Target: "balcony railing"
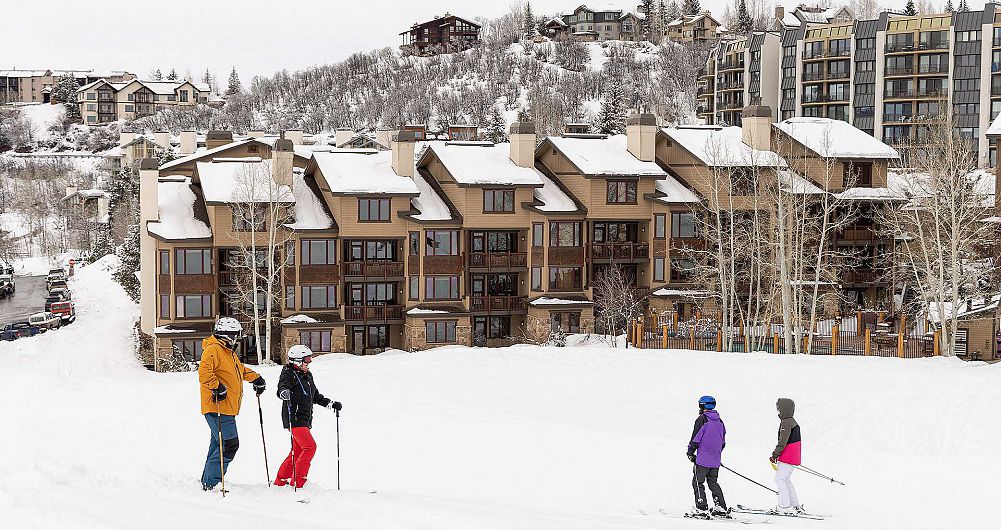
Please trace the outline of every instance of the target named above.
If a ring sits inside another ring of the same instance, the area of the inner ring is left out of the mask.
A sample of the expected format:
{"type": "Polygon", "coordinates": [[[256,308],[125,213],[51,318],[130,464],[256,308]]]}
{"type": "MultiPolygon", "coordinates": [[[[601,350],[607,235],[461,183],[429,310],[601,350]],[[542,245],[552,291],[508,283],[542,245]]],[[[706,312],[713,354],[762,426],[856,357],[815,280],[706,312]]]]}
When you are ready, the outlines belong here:
{"type": "Polygon", "coordinates": [[[885,76],[894,76],[913,75],[914,71],[914,65],[908,65],[907,66],[891,67],[886,67],[885,72],[885,76]]]}
{"type": "Polygon", "coordinates": [[[849,47],[849,49],[831,49],[827,51],[826,56],[829,57],[846,57],[851,55],[851,51],[849,47]]]}
{"type": "Polygon", "coordinates": [[[825,55],[823,51],[814,51],[816,52],[804,50],[801,57],[805,60],[816,59],[821,58],[825,55]]]}
{"type": "Polygon", "coordinates": [[[918,69],[918,74],[933,74],[948,73],[949,70],[948,65],[936,64],[938,65],[920,65],[918,69]]]}
{"type": "Polygon", "coordinates": [[[827,79],[830,80],[835,80],[848,79],[850,75],[849,71],[845,70],[836,70],[828,72],[827,79]]]}
{"type": "Polygon", "coordinates": [[[844,283],[851,284],[863,284],[873,283],[876,279],[876,271],[870,269],[852,268],[845,272],[844,283]]]}
{"type": "Polygon", "coordinates": [[[801,102],[805,104],[812,103],[839,102],[847,102],[848,98],[847,94],[824,94],[808,95],[804,94],[801,99],[801,102]]]}
{"type": "Polygon", "coordinates": [[[470,267],[498,269],[499,268],[519,268],[527,266],[527,253],[523,252],[500,253],[486,252],[474,252],[469,254],[470,259],[469,264],[470,267]]]}
{"type": "Polygon", "coordinates": [[[1001,86],[992,86],[991,89],[991,95],[994,96],[1001,96],[1001,86]]]}
{"type": "Polygon", "coordinates": [[[912,114],[902,114],[898,113],[894,114],[883,114],[883,122],[907,122],[911,121],[913,117],[912,114]]]}
{"type": "Polygon", "coordinates": [[[919,97],[927,97],[931,98],[940,97],[946,97],[948,94],[948,89],[944,87],[938,87],[940,88],[935,88],[920,90],[917,91],[916,96],[919,97]]]}
{"type": "Polygon", "coordinates": [[[527,305],[527,297],[523,296],[509,295],[487,296],[474,296],[470,296],[470,311],[475,311],[480,312],[485,311],[489,312],[498,311],[518,311],[525,310],[527,305]]]}
{"type": "Polygon", "coordinates": [[[824,72],[804,72],[802,75],[802,81],[811,81],[824,80],[825,76],[824,72]]]}
{"type": "Polygon", "coordinates": [[[939,50],[948,49],[950,44],[948,40],[942,41],[927,41],[919,43],[917,49],[920,50],[939,50]]]}
{"type": "Polygon", "coordinates": [[[887,43],[885,47],[885,52],[889,53],[902,52],[909,52],[915,50],[915,46],[912,40],[908,42],[894,43],[887,43]]]}
{"type": "Polygon", "coordinates": [[[916,95],[914,90],[892,90],[886,92],[885,95],[886,98],[912,98],[916,95]]]}
{"type": "Polygon", "coordinates": [[[646,243],[625,242],[627,243],[592,243],[591,259],[632,260],[644,259],[649,259],[649,245],[646,243]]]}
{"type": "Polygon", "coordinates": [[[1001,72],[1001,62],[992,62],[991,65],[991,71],[992,73],[996,73],[1001,72]]]}
{"type": "Polygon", "coordinates": [[[380,306],[358,305],[344,305],[345,315],[345,320],[355,321],[376,320],[403,320],[404,306],[400,305],[386,305],[380,306]]]}
{"type": "Polygon", "coordinates": [[[745,61],[730,61],[724,62],[720,65],[720,70],[739,69],[743,69],[745,65],[745,61]]]}
{"type": "Polygon", "coordinates": [[[744,103],[741,101],[733,101],[731,102],[722,102],[720,106],[723,110],[728,110],[741,109],[744,107],[744,103]]]}
{"type": "Polygon", "coordinates": [[[843,240],[866,241],[876,239],[876,233],[872,227],[855,225],[857,226],[847,227],[837,232],[836,239],[843,240]]]}
{"type": "Polygon", "coordinates": [[[343,276],[375,278],[400,277],[404,276],[404,264],[401,262],[379,261],[362,261],[358,262],[343,262],[343,276]]]}

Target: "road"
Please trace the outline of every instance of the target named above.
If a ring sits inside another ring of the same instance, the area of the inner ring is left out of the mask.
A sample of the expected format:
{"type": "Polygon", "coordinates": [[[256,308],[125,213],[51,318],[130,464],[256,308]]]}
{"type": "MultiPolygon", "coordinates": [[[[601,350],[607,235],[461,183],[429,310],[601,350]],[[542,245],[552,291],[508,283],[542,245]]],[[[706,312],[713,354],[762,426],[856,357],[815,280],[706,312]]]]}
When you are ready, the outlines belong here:
{"type": "Polygon", "coordinates": [[[45,276],[16,276],[15,280],[17,289],[13,296],[0,300],[0,326],[10,323],[21,321],[26,321],[31,314],[43,311],[46,292],[45,276]]]}

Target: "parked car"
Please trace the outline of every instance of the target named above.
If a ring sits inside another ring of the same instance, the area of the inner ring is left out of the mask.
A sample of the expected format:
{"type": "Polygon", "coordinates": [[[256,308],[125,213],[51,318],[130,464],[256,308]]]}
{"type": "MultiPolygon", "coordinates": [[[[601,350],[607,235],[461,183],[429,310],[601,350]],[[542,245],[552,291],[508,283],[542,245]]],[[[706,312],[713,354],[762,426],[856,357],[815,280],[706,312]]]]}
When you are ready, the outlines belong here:
{"type": "Polygon", "coordinates": [[[51,294],[46,296],[44,306],[44,311],[51,311],[52,304],[60,302],[68,302],[69,300],[60,294],[51,294]]]}
{"type": "Polygon", "coordinates": [[[0,340],[8,341],[12,341],[22,337],[34,336],[40,332],[39,328],[30,324],[27,322],[16,322],[18,323],[7,324],[0,335],[0,340]]]}
{"type": "Polygon", "coordinates": [[[60,268],[55,269],[51,269],[46,277],[46,288],[51,289],[54,283],[62,281],[61,282],[65,283],[67,276],[64,270],[60,268]]]}
{"type": "Polygon", "coordinates": [[[56,329],[62,326],[62,321],[61,316],[50,312],[41,312],[29,316],[28,324],[38,327],[41,332],[44,332],[50,329],[56,329]]]}
{"type": "Polygon", "coordinates": [[[67,301],[72,299],[72,291],[67,288],[61,287],[57,287],[50,290],[48,294],[50,296],[60,296],[62,299],[67,301]]]}
{"type": "Polygon", "coordinates": [[[55,289],[68,289],[68,286],[65,280],[54,280],[47,284],[47,291],[51,291],[55,289]]]}
{"type": "Polygon", "coordinates": [[[13,275],[4,273],[5,274],[0,274],[0,299],[5,298],[8,296],[13,295],[16,290],[16,284],[13,275]]]}
{"type": "Polygon", "coordinates": [[[54,314],[59,316],[64,325],[75,321],[75,304],[71,301],[52,302],[50,311],[54,314]]]}

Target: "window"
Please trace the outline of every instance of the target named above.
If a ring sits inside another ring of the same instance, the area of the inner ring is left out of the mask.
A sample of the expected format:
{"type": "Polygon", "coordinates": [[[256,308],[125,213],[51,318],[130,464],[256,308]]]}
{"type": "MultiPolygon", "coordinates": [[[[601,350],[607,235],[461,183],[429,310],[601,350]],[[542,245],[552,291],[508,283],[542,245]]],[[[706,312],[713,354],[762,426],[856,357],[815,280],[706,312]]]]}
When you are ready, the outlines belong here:
{"type": "Polygon", "coordinates": [[[956,31],[956,40],[960,42],[979,41],[981,40],[981,31],[978,30],[974,31],[956,31]]]}
{"type": "Polygon", "coordinates": [[[856,45],[858,49],[875,49],[875,44],[876,38],[864,38],[856,40],[856,45]]]}
{"type": "Polygon", "coordinates": [[[167,97],[167,101],[172,102],[176,101],[176,99],[177,99],[175,95],[168,95],[167,97]]]}
{"type": "Polygon", "coordinates": [[[457,321],[452,320],[448,321],[431,321],[425,323],[426,329],[426,342],[429,344],[452,343],[456,343],[456,331],[457,321]]]}
{"type": "Polygon", "coordinates": [[[442,255],[459,255],[459,232],[455,230],[428,230],[426,233],[426,242],[425,255],[429,256],[442,255]]]}
{"type": "Polygon", "coordinates": [[[129,102],[130,101],[134,101],[135,99],[135,93],[130,93],[127,98],[129,102]]]}
{"type": "Polygon", "coordinates": [[[979,103],[965,103],[963,104],[957,104],[954,106],[956,114],[979,114],[979,103]]]}
{"type": "Polygon", "coordinates": [[[484,202],[483,211],[491,213],[506,212],[514,212],[514,206],[515,194],[514,190],[483,190],[484,202]]]}
{"type": "MultiPolygon", "coordinates": [[[[125,106],[124,104],[124,111],[127,112],[134,112],[134,105],[130,104],[126,104],[125,106]]],[[[88,110],[92,110],[94,109],[90,109],[88,110]]],[[[91,107],[93,106],[91,105],[90,105],[91,107]]]]}
{"type": "Polygon", "coordinates": [[[666,214],[654,214],[654,237],[657,239],[666,239],[666,214]]]}
{"type": "Polygon", "coordinates": [[[430,300],[454,300],[459,298],[459,280],[458,276],[427,276],[425,284],[425,299],[430,300]]]}
{"type": "Polygon", "coordinates": [[[300,344],[308,347],[311,351],[327,353],[331,352],[331,331],[300,331],[300,344]]]}
{"type": "Polygon", "coordinates": [[[366,222],[386,222],[390,220],[390,199],[359,199],[359,221],[366,222]]]}
{"type": "Polygon", "coordinates": [[[872,163],[858,162],[851,162],[844,165],[844,170],[843,179],[846,184],[856,187],[872,187],[872,163]]]}
{"type": "MultiPolygon", "coordinates": [[[[92,92],[88,92],[86,96],[86,99],[90,101],[94,101],[98,98],[96,98],[96,93],[92,92]]],[[[131,93],[129,99],[131,100],[131,93]]]]}
{"type": "Polygon", "coordinates": [[[170,254],[169,250],[159,250],[160,274],[163,275],[170,275],[170,264],[169,260],[170,254]]]}
{"type": "Polygon", "coordinates": [[[580,312],[555,312],[551,314],[551,329],[553,332],[572,333],[580,333],[580,312]]]}
{"type": "Polygon", "coordinates": [[[332,239],[307,240],[305,239],[301,241],[301,265],[332,265],[336,263],[336,241],[332,239]]]}
{"type": "Polygon", "coordinates": [[[314,285],[310,286],[301,286],[302,309],[327,309],[336,307],[336,285],[314,285]]]}
{"type": "Polygon", "coordinates": [[[295,286],[291,285],[287,285],[285,288],[285,308],[289,310],[295,310],[295,286]]]}
{"type": "Polygon", "coordinates": [[[783,47],[783,56],[786,57],[794,57],[796,54],[796,47],[794,46],[785,46],[787,47],[783,47]]]}
{"type": "Polygon", "coordinates": [[[606,202],[609,204],[636,204],[636,181],[607,181],[607,193],[606,202]]]}
{"type": "Polygon", "coordinates": [[[176,304],[177,318],[200,318],[212,316],[211,309],[211,295],[180,295],[176,297],[176,304]]]}
{"type": "Polygon", "coordinates": [[[683,282],[691,280],[695,270],[695,264],[693,260],[687,259],[671,259],[671,269],[670,273],[672,282],[683,282]]]}
{"type": "Polygon", "coordinates": [[[196,339],[192,340],[176,340],[172,341],[172,347],[175,352],[180,355],[189,362],[196,362],[200,361],[202,354],[202,343],[201,339],[196,339]]]}
{"type": "Polygon", "coordinates": [[[978,90],[980,87],[980,79],[958,79],[954,80],[954,90],[961,91],[967,91],[978,90]]]}
{"type": "Polygon", "coordinates": [[[593,226],[593,242],[598,243],[613,243],[636,242],[638,241],[637,235],[638,223],[625,223],[595,222],[593,226]]]}
{"type": "Polygon", "coordinates": [[[161,319],[170,319],[170,308],[169,304],[170,300],[170,295],[160,295],[159,314],[161,319]]]}
{"type": "Polygon", "coordinates": [[[874,90],[875,84],[869,83],[861,84],[856,85],[855,90],[855,95],[870,95],[874,94],[874,90]]]}
{"type": "Polygon", "coordinates": [[[794,67],[787,67],[782,69],[783,71],[783,77],[786,78],[795,78],[796,74],[796,68],[794,67]]]}
{"type": "Polygon", "coordinates": [[[415,257],[420,255],[420,236],[419,232],[410,232],[408,237],[409,255],[415,257]]]}
{"type": "Polygon", "coordinates": [[[553,291],[576,291],[582,289],[582,272],[580,267],[550,267],[549,282],[549,289],[553,291]]]}
{"type": "MultiPolygon", "coordinates": [[[[973,55],[959,55],[955,56],[955,65],[958,67],[978,67],[980,64],[980,54],[975,54],[973,55]]],[[[946,60],[943,64],[943,69],[937,71],[945,72],[948,71],[948,63],[946,60]]]]}
{"type": "Polygon", "coordinates": [[[533,233],[532,235],[533,247],[540,247],[544,246],[544,225],[541,223],[533,223],[532,229],[533,233]]]}
{"type": "Polygon", "coordinates": [[[232,210],[233,226],[233,230],[238,231],[253,231],[260,232],[265,230],[266,225],[265,221],[267,217],[265,205],[254,204],[250,206],[234,205],[232,210]]]}
{"type": "Polygon", "coordinates": [[[833,83],[828,86],[829,101],[848,101],[848,83],[833,83]]]}
{"type": "Polygon", "coordinates": [[[653,273],[653,277],[654,281],[664,281],[665,277],[665,257],[655,257],[653,261],[654,266],[653,273]]]}
{"type": "Polygon", "coordinates": [[[695,231],[694,214],[690,213],[672,213],[672,225],[671,229],[673,238],[688,238],[695,237],[695,231]]]}
{"type": "Polygon", "coordinates": [[[474,338],[479,337],[495,339],[506,338],[510,336],[510,316],[494,316],[490,317],[474,317],[474,338]]]}
{"type": "Polygon", "coordinates": [[[175,266],[176,274],[180,275],[201,274],[212,274],[212,269],[211,250],[207,249],[177,249],[176,252],[175,266]]]}
{"type": "Polygon", "coordinates": [[[408,280],[408,298],[411,300],[419,300],[420,295],[419,292],[419,276],[415,275],[411,275],[408,280]]]}
{"type": "Polygon", "coordinates": [[[366,347],[371,348],[385,348],[389,346],[389,325],[377,325],[375,326],[366,326],[365,329],[366,347]]]}
{"type": "Polygon", "coordinates": [[[875,71],[875,61],[860,61],[856,63],[856,72],[871,72],[875,71]]]}
{"type": "Polygon", "coordinates": [[[87,116],[87,121],[90,122],[95,122],[97,121],[97,117],[92,115],[88,115],[90,116],[87,116]]]}
{"type": "Polygon", "coordinates": [[[188,100],[188,91],[186,90],[182,90],[179,92],[180,96],[180,101],[183,102],[187,102],[188,100]]]}
{"type": "Polygon", "coordinates": [[[531,289],[534,291],[538,291],[542,290],[542,267],[533,267],[531,270],[531,289]]]}
{"type": "Polygon", "coordinates": [[[581,246],[581,223],[577,222],[550,222],[550,247],[577,247],[581,246]]]}

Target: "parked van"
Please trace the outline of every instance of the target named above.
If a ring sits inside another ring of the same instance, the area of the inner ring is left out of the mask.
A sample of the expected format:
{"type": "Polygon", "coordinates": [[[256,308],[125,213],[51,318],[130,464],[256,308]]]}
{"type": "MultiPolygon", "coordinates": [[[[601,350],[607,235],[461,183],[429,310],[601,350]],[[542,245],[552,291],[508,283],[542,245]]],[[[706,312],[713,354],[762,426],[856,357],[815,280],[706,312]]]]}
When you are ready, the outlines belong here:
{"type": "Polygon", "coordinates": [[[28,321],[30,325],[38,327],[41,332],[44,332],[50,329],[56,329],[62,326],[62,320],[60,316],[50,312],[43,312],[30,315],[28,321]]]}
{"type": "Polygon", "coordinates": [[[75,321],[75,307],[73,301],[59,301],[59,302],[52,302],[50,311],[61,318],[63,324],[67,324],[75,321]]]}

